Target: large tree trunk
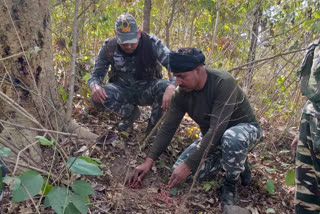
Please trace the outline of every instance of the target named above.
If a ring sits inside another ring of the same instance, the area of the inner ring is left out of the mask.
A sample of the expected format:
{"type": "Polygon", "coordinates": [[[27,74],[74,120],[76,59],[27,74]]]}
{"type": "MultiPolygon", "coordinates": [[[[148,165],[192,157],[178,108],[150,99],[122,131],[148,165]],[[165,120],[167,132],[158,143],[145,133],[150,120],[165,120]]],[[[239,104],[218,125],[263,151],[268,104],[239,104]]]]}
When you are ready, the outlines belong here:
{"type": "MultiPolygon", "coordinates": [[[[0,57],[0,73],[1,77],[0,106],[0,144],[12,148],[14,159],[18,152],[29,145],[29,155],[24,150],[20,158],[24,161],[36,166],[41,160],[41,152],[38,143],[34,143],[36,135],[45,135],[46,131],[38,131],[46,129],[61,131],[66,130],[65,121],[65,111],[61,104],[61,99],[58,91],[53,68],[53,60],[51,40],[50,21],[50,6],[49,1],[40,0],[22,1],[0,0],[0,57]]],[[[52,133],[48,138],[58,136],[52,133]]]]}

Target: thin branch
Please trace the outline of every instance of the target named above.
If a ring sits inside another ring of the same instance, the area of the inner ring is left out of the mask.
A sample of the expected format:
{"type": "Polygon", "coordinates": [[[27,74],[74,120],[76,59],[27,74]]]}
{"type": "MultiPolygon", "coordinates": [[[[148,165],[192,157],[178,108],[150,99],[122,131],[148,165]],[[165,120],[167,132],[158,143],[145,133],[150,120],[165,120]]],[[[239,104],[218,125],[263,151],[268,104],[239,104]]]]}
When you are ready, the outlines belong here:
{"type": "Polygon", "coordinates": [[[14,176],[17,169],[21,153],[26,150],[30,147],[33,146],[39,142],[38,140],[36,141],[31,144],[30,144],[18,152],[17,159],[16,157],[16,162],[12,175],[14,176]]]}
{"type": "Polygon", "coordinates": [[[21,53],[14,54],[10,56],[3,58],[0,57],[0,61],[2,61],[18,56],[23,55],[23,52],[19,52],[21,53]]]}
{"type": "Polygon", "coordinates": [[[244,67],[250,65],[263,61],[264,61],[276,58],[282,56],[298,52],[305,51],[306,49],[307,48],[304,48],[296,50],[289,52],[288,52],[277,54],[273,56],[260,59],[253,61],[249,63],[246,63],[241,65],[228,70],[228,72],[230,72],[244,67]]]}
{"type": "Polygon", "coordinates": [[[41,214],[38,208],[35,203],[35,202],[30,194],[28,190],[25,186],[25,185],[21,183],[22,188],[23,187],[27,194],[30,199],[35,207],[37,213],[40,214],[41,214]]]}
{"type": "Polygon", "coordinates": [[[70,127],[72,110],[73,102],[74,88],[75,76],[75,72],[76,54],[77,54],[76,51],[78,40],[78,20],[79,2],[78,0],[75,0],[74,18],[73,27],[73,34],[72,49],[71,66],[70,70],[69,87],[69,97],[67,105],[66,118],[66,122],[67,120],[68,127],[70,127]]]}

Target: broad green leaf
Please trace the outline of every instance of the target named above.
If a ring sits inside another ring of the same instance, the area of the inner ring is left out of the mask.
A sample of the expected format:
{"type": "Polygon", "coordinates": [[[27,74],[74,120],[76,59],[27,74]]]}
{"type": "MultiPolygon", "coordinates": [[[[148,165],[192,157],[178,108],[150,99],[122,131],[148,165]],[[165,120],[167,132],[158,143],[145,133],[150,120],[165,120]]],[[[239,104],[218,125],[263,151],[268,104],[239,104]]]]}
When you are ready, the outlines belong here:
{"type": "Polygon", "coordinates": [[[21,180],[21,184],[17,189],[13,191],[12,201],[15,202],[19,202],[30,199],[27,193],[23,187],[22,188],[22,183],[28,191],[31,196],[32,197],[40,192],[41,189],[43,184],[43,179],[41,175],[39,173],[32,170],[28,170],[19,176],[20,180],[21,180]]]}
{"type": "Polygon", "coordinates": [[[83,196],[77,194],[73,194],[72,197],[72,202],[73,204],[82,214],[86,214],[88,209],[87,204],[86,206],[87,202],[87,199],[83,196]]]}
{"type": "Polygon", "coordinates": [[[275,208],[268,208],[266,211],[266,213],[276,213],[274,209],[275,208]]]}
{"type": "Polygon", "coordinates": [[[293,185],[295,180],[295,173],[294,169],[291,169],[287,171],[286,178],[286,185],[289,186],[293,185]]]}
{"type": "Polygon", "coordinates": [[[174,187],[169,191],[170,195],[174,195],[173,196],[177,195],[178,189],[178,187],[174,187]]]}
{"type": "Polygon", "coordinates": [[[1,147],[0,150],[0,157],[9,156],[10,152],[11,154],[11,149],[6,147],[1,147]]]}
{"type": "Polygon", "coordinates": [[[90,163],[85,160],[84,160],[80,158],[72,157],[67,161],[67,165],[70,169],[72,171],[77,174],[88,175],[101,175],[103,174],[99,167],[94,164],[90,163]]]}
{"type": "Polygon", "coordinates": [[[72,186],[72,190],[76,193],[83,196],[90,195],[94,194],[94,190],[92,188],[90,184],[85,181],[82,180],[78,180],[74,182],[72,186]]]}
{"type": "Polygon", "coordinates": [[[102,163],[101,160],[102,159],[96,158],[91,158],[91,159],[100,164],[102,163]]]}
{"type": "Polygon", "coordinates": [[[49,140],[42,136],[36,136],[35,138],[39,140],[41,145],[45,145],[50,146],[53,144],[53,140],[49,141],[49,140]]]}
{"type": "Polygon", "coordinates": [[[272,195],[273,193],[274,195],[274,185],[272,181],[268,179],[266,183],[267,191],[270,192],[268,193],[272,195]]]}
{"type": "Polygon", "coordinates": [[[44,195],[46,195],[52,190],[54,186],[49,184],[46,186],[44,185],[46,184],[44,184],[41,190],[44,195]]]}
{"type": "Polygon", "coordinates": [[[64,209],[64,214],[80,214],[79,210],[77,209],[73,203],[69,203],[65,210],[64,209]]]}
{"type": "Polygon", "coordinates": [[[63,209],[66,208],[69,203],[69,198],[67,189],[64,187],[54,187],[49,193],[46,197],[45,204],[47,206],[51,206],[54,211],[59,214],[63,214],[63,209]]]}
{"type": "Polygon", "coordinates": [[[14,191],[15,190],[20,186],[21,182],[20,178],[16,177],[14,177],[6,176],[5,178],[4,176],[3,182],[7,184],[8,185],[10,190],[14,191]]]}
{"type": "Polygon", "coordinates": [[[91,158],[84,156],[82,156],[77,158],[80,158],[88,162],[89,163],[91,163],[97,166],[99,166],[99,165],[96,161],[91,158]]]}

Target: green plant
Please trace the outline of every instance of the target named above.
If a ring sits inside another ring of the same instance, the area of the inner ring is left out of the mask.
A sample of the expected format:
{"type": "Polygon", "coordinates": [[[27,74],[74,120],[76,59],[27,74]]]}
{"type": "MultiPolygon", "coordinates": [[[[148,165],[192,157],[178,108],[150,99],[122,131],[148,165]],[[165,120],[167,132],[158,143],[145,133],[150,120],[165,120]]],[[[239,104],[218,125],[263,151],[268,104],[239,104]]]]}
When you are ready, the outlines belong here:
{"type": "MultiPolygon", "coordinates": [[[[43,177],[37,172],[33,170],[29,170],[16,177],[6,176],[2,181],[7,184],[12,192],[12,202],[21,202],[29,199],[40,193],[46,196],[44,203],[46,207],[51,207],[57,214],[66,214],[87,213],[89,198],[88,196],[94,194],[94,191],[90,185],[90,184],[82,180],[77,180],[73,182],[71,191],[68,187],[51,186],[48,182],[44,182],[43,177]]],[[[72,157],[65,163],[67,168],[70,169],[73,173],[83,175],[102,175],[103,173],[98,166],[100,161],[101,160],[92,158],[80,156],[81,157],[72,157]]],[[[54,139],[49,140],[42,136],[37,136],[36,139],[38,139],[41,145],[48,146],[54,146],[55,143],[54,139]]],[[[3,146],[0,150],[0,156],[8,156],[12,150],[3,146]]]]}

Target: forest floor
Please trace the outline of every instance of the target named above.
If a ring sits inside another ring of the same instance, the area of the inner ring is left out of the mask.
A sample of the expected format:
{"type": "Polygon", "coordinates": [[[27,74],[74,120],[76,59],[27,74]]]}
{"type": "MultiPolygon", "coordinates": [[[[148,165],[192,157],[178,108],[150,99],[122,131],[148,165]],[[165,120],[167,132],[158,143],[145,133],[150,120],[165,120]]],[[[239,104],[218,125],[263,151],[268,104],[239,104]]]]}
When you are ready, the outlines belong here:
{"type": "MultiPolygon", "coordinates": [[[[147,126],[147,119],[150,113],[146,107],[138,121],[135,122],[133,129],[127,133],[119,133],[116,128],[119,120],[116,116],[103,113],[97,113],[90,118],[82,116],[81,122],[102,138],[96,147],[93,156],[102,159],[104,175],[97,178],[95,190],[97,194],[91,200],[93,207],[94,213],[175,213],[180,208],[181,213],[195,213],[199,214],[210,213],[221,213],[219,206],[219,200],[221,192],[222,172],[218,172],[210,178],[196,182],[191,191],[192,180],[170,191],[166,188],[166,184],[171,174],[171,167],[179,155],[197,137],[197,125],[187,115],[183,120],[176,133],[174,138],[166,152],[155,163],[151,173],[146,176],[143,182],[143,189],[133,189],[125,187],[125,180],[136,166],[143,162],[148,152],[148,148],[142,148],[142,143],[145,137],[145,130],[147,126]]],[[[271,131],[272,127],[265,121],[261,121],[264,131],[264,142],[258,145],[249,156],[249,161],[252,171],[252,183],[246,187],[238,185],[237,205],[248,209],[254,214],[261,213],[271,213],[286,214],[293,213],[293,206],[294,186],[286,186],[286,179],[287,171],[294,168],[293,160],[290,150],[290,146],[293,136],[285,135],[279,131],[271,131]],[[268,179],[274,184],[274,193],[270,194],[267,189],[268,179]]]]}
{"type": "MultiPolygon", "coordinates": [[[[103,112],[93,111],[89,114],[82,111],[74,115],[81,124],[100,136],[99,141],[90,145],[83,143],[75,144],[70,142],[63,146],[70,156],[84,155],[101,160],[100,167],[103,172],[102,176],[81,176],[81,179],[87,180],[95,190],[95,194],[90,196],[89,213],[135,213],[153,213],[157,214],[168,213],[190,213],[194,214],[221,213],[219,206],[219,200],[221,192],[222,172],[218,172],[205,180],[197,181],[191,190],[192,181],[187,182],[178,187],[168,191],[165,185],[171,174],[170,168],[182,151],[196,139],[198,132],[196,124],[187,115],[183,120],[178,129],[173,140],[165,153],[161,155],[159,160],[155,161],[152,171],[144,178],[142,189],[133,189],[126,187],[125,180],[136,166],[143,162],[150,147],[142,148],[142,143],[144,139],[147,120],[151,109],[143,108],[141,116],[135,123],[133,129],[127,132],[121,132],[117,131],[117,125],[120,120],[117,116],[103,112]]],[[[252,172],[252,180],[250,185],[246,187],[239,185],[237,189],[237,205],[250,210],[252,214],[274,213],[281,214],[288,214],[293,213],[293,206],[294,186],[286,186],[286,172],[294,167],[290,151],[290,146],[293,136],[285,137],[279,130],[277,135],[266,121],[261,121],[264,131],[264,142],[258,145],[249,156],[249,162],[252,172]],[[270,188],[274,183],[274,193],[270,194],[267,187],[268,179],[270,188]]],[[[31,201],[18,205],[14,205],[4,198],[2,210],[6,213],[33,213],[31,201]]],[[[56,167],[57,172],[63,167],[63,160],[57,160],[56,167]]],[[[41,213],[54,213],[50,209],[41,207],[41,213]]],[[[49,155],[45,155],[50,158],[50,150],[48,150],[49,155]]]]}

